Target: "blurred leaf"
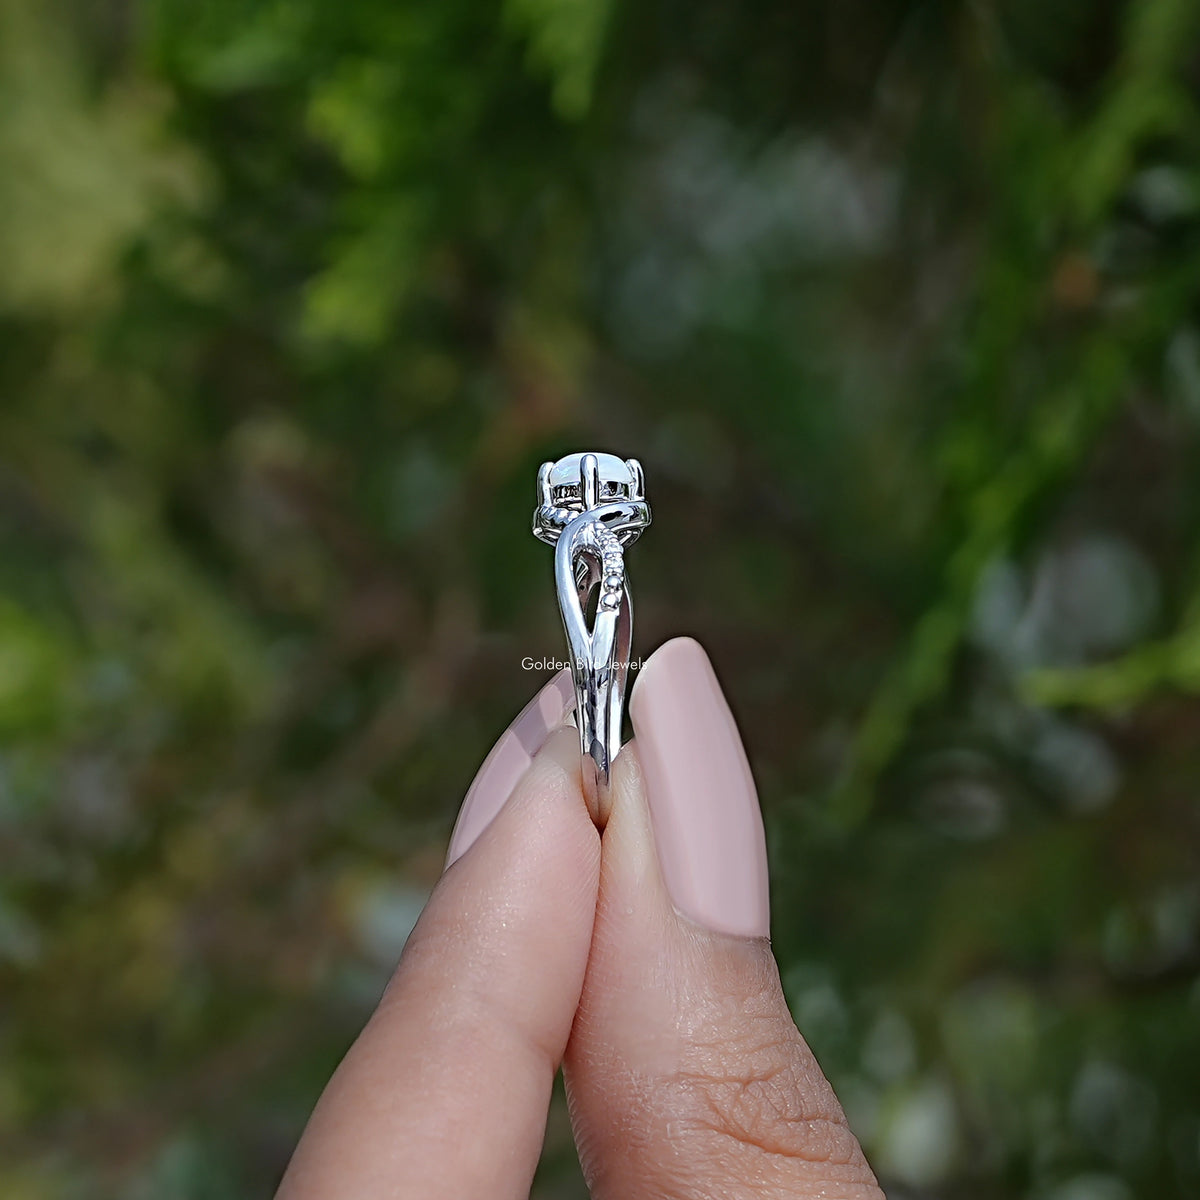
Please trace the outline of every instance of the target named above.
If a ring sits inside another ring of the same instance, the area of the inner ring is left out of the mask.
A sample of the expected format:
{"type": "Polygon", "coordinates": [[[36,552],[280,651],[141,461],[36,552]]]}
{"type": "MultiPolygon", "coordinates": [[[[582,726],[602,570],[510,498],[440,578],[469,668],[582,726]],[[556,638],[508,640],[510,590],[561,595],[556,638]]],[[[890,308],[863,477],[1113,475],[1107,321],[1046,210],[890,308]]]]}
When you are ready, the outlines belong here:
{"type": "Polygon", "coordinates": [[[565,118],[578,119],[587,113],[592,101],[594,79],[612,10],[611,0],[506,0],[505,15],[510,24],[528,34],[531,60],[552,78],[555,109],[565,118]]]}

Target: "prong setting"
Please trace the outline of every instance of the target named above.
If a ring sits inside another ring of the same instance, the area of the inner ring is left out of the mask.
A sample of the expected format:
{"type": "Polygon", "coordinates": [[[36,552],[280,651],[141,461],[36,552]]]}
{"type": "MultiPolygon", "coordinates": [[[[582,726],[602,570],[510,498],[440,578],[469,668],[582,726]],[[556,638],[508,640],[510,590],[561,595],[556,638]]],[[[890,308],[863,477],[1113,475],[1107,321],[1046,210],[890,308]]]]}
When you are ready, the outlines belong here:
{"type": "Polygon", "coordinates": [[[645,498],[644,476],[639,460],[632,458],[625,460],[631,476],[631,499],[641,500],[645,498]]]}
{"type": "Polygon", "coordinates": [[[602,519],[616,529],[622,546],[630,545],[650,521],[649,507],[645,504],[644,481],[641,467],[636,459],[623,460],[606,452],[587,452],[565,456],[555,462],[543,463],[539,469],[537,487],[538,504],[533,518],[533,533],[541,540],[553,545],[569,521],[589,510],[604,510],[602,519]],[[624,506],[628,512],[615,512],[616,506],[624,506]]]}

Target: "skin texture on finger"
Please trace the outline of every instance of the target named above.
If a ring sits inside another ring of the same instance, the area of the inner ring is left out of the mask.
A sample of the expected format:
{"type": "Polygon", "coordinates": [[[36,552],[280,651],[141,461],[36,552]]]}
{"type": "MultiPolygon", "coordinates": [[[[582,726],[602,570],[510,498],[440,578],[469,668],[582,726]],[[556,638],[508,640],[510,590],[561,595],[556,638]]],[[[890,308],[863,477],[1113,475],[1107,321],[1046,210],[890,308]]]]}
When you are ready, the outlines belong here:
{"type": "Polygon", "coordinates": [[[564,669],[548,681],[512,722],[495,744],[477,773],[462,804],[448,847],[447,868],[466,852],[505,804],[537,753],[547,741],[551,733],[563,725],[574,705],[574,690],[570,669],[564,669]]]}
{"type": "Polygon", "coordinates": [[[551,1089],[580,995],[594,915],[599,863],[599,837],[585,807],[580,787],[578,734],[568,727],[552,735],[504,805],[444,873],[412,934],[380,1004],[326,1088],[277,1194],[277,1200],[470,1200],[526,1200],[542,1144],[551,1089]]]}
{"type": "MultiPolygon", "coordinates": [[[[882,1200],[881,1192],[827,1080],[790,1017],[767,938],[713,931],[677,910],[660,866],[655,829],[669,833],[679,805],[657,823],[652,822],[638,747],[625,748],[614,768],[612,813],[603,835],[599,899],[586,980],[563,1068],[581,1163],[595,1200],[659,1200],[666,1198],[882,1200]]],[[[747,899],[738,918],[759,919],[757,848],[753,836],[745,834],[747,899]]],[[[699,668],[692,662],[684,672],[689,693],[678,700],[681,708],[691,703],[699,668]]],[[[712,796],[697,798],[695,820],[708,819],[712,796]]],[[[736,783],[740,773],[731,768],[711,777],[736,783]]],[[[691,878],[680,892],[693,901],[699,894],[691,878]]],[[[722,897],[733,884],[731,870],[715,891],[722,897]]],[[[660,757],[671,755],[670,737],[655,745],[660,757]]],[[[697,852],[705,862],[710,850],[702,844],[697,852]]]]}

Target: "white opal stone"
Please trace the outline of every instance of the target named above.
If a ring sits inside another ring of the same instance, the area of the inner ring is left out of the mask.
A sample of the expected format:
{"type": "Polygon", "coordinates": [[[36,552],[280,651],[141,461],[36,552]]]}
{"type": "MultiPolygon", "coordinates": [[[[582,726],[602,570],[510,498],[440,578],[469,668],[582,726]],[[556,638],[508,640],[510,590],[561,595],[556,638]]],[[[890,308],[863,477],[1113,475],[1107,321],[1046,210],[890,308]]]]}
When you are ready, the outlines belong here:
{"type": "MultiPolygon", "coordinates": [[[[606,484],[613,484],[620,488],[623,495],[628,495],[633,483],[633,476],[626,462],[612,454],[596,452],[601,490],[604,494],[606,484]]],[[[584,453],[576,453],[558,460],[551,469],[549,481],[551,488],[572,487],[578,495],[580,487],[580,466],[584,453]]]]}

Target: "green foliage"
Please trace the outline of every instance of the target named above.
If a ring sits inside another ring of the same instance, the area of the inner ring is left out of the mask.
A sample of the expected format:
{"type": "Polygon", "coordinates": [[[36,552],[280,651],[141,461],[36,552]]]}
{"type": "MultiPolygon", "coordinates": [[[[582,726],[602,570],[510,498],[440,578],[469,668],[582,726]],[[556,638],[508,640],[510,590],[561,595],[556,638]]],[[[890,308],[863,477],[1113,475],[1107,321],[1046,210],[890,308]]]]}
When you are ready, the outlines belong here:
{"type": "Polygon", "coordinates": [[[530,57],[534,64],[548,72],[553,82],[553,103],[560,116],[577,119],[585,114],[591,102],[595,74],[611,6],[608,0],[509,0],[506,12],[514,27],[527,31],[530,41],[530,57]]]}
{"type": "MultiPolygon", "coordinates": [[[[895,1196],[1098,1200],[1195,1195],[1200,1187],[1200,960],[1197,547],[1200,536],[1200,9],[1186,0],[929,5],[907,0],[620,5],[609,0],[207,3],[0,0],[0,842],[0,1194],[20,1199],[268,1195],[320,1087],[372,1004],[439,867],[454,808],[490,741],[539,683],[519,663],[562,652],[546,554],[526,530],[538,462],[591,443],[642,458],[657,518],[636,559],[639,653],[682,631],[706,641],[738,711],[760,782],[773,863],[775,945],[793,1008],[895,1196]]],[[[559,1096],[535,1196],[582,1196],[559,1096]]]]}

